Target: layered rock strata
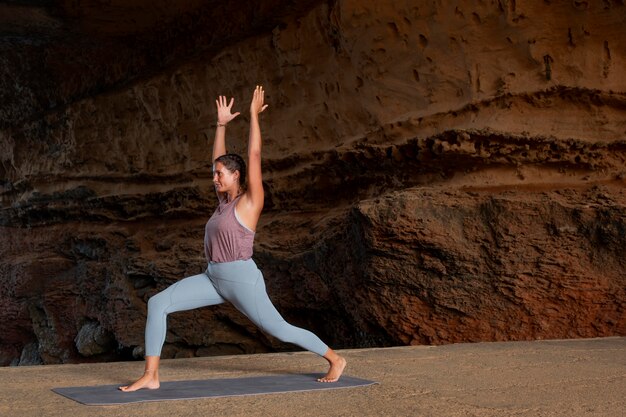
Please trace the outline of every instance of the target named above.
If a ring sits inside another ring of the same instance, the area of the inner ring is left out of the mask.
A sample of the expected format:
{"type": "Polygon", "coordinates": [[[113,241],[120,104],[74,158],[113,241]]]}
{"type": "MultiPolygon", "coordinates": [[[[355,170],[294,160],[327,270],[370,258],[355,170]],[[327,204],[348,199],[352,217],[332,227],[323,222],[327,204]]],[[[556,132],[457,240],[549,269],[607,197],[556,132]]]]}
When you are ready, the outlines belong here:
{"type": "MultiPolygon", "coordinates": [[[[215,118],[214,100],[218,93],[236,97],[236,110],[245,111],[253,85],[264,84],[270,106],[262,117],[266,206],[257,234],[255,256],[265,275],[270,295],[287,320],[315,331],[334,347],[353,347],[474,341],[606,336],[626,333],[626,260],[626,92],[626,47],[623,42],[626,8],[622,2],[543,2],[525,6],[515,2],[423,4],[338,1],[313,3],[280,14],[257,15],[253,29],[245,25],[251,15],[234,13],[220,16],[242,31],[216,39],[200,54],[188,51],[190,31],[181,30],[181,45],[128,72],[95,57],[108,82],[103,84],[87,76],[63,90],[25,73],[11,88],[46,92],[46,97],[2,105],[5,123],[0,131],[0,260],[1,364],[24,364],[108,360],[141,356],[147,298],[176,280],[203,271],[202,228],[214,206],[209,158],[215,118]]],[[[164,357],[293,349],[262,334],[232,307],[222,306],[171,315],[164,357]]],[[[245,153],[248,120],[245,112],[227,128],[231,151],[245,153]]],[[[151,56],[151,32],[145,29],[142,53],[151,56]]],[[[106,49],[111,39],[87,38],[106,49]]],[[[213,20],[202,7],[190,15],[213,20]]],[[[122,52],[116,59],[131,63],[122,52]]]]}

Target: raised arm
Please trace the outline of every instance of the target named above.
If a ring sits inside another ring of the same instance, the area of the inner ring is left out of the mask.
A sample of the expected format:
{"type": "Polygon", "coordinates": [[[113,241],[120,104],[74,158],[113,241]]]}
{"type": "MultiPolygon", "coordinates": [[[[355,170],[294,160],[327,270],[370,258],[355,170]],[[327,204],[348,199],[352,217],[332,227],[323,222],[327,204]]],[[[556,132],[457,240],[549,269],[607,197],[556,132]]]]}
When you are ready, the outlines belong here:
{"type": "Polygon", "coordinates": [[[225,96],[219,96],[216,101],[217,111],[217,123],[214,143],[213,148],[212,161],[226,153],[225,136],[226,125],[237,116],[241,113],[237,112],[232,115],[231,111],[234,101],[233,97],[228,104],[225,96]]]}
{"type": "Polygon", "coordinates": [[[247,180],[248,188],[246,192],[248,203],[251,209],[259,214],[263,208],[264,196],[264,192],[262,182],[261,159],[261,147],[262,143],[261,134],[259,123],[259,114],[265,110],[267,106],[264,102],[264,91],[261,86],[257,86],[254,91],[250,107],[250,128],[248,150],[248,167],[247,180]]]}

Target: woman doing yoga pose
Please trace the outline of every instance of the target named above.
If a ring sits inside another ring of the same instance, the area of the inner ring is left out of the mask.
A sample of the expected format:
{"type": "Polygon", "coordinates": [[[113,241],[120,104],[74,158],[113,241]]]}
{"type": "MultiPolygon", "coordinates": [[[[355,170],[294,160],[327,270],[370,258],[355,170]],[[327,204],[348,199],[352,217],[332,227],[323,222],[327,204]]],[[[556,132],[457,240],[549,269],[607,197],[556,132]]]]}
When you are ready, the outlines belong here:
{"type": "Polygon", "coordinates": [[[317,381],[324,382],[334,382],[339,379],[346,365],[345,359],[337,354],[312,333],[287,323],[272,304],[266,292],[263,276],[252,259],[253,243],[256,228],[264,203],[261,166],[261,135],[258,115],[266,109],[263,87],[256,86],[250,106],[250,127],[248,151],[248,171],[241,156],[226,153],[225,140],[226,125],[241,113],[231,113],[234,98],[228,103],[223,95],[216,100],[218,118],[213,153],[213,178],[219,205],[205,226],[204,249],[208,263],[207,272],[180,280],[149,299],[145,336],[145,370],[143,376],[131,385],[120,387],[121,391],[133,391],[144,388],[155,389],[160,387],[158,371],[161,351],[166,335],[166,320],[169,313],[218,304],[229,301],[263,331],[285,342],[289,342],[322,356],[329,362],[330,367],[327,374],[317,381]]]}

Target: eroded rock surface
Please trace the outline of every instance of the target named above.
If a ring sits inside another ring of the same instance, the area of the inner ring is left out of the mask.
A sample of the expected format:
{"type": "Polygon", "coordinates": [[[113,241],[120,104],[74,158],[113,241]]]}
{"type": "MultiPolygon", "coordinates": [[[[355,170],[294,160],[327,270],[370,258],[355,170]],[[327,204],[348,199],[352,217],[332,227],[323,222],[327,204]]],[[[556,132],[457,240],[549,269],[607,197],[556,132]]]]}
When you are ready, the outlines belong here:
{"type": "MultiPolygon", "coordinates": [[[[108,360],[141,356],[147,299],[180,278],[203,271],[202,229],[214,206],[209,160],[217,94],[234,95],[241,116],[227,127],[230,151],[245,153],[248,99],[255,84],[264,84],[270,108],[262,114],[266,207],[258,231],[254,255],[265,275],[270,296],[288,320],[311,329],[334,347],[350,347],[626,335],[626,91],[626,46],[623,42],[626,8],[623,2],[486,2],[455,1],[444,4],[390,4],[372,1],[300,2],[298,6],[277,0],[223,9],[216,16],[213,2],[132,2],[96,11],[84,2],[49,2],[3,5],[0,65],[0,116],[0,323],[0,364],[26,364],[108,360]]],[[[173,357],[293,349],[262,334],[231,306],[219,306],[171,315],[164,357],[173,357]]]]}

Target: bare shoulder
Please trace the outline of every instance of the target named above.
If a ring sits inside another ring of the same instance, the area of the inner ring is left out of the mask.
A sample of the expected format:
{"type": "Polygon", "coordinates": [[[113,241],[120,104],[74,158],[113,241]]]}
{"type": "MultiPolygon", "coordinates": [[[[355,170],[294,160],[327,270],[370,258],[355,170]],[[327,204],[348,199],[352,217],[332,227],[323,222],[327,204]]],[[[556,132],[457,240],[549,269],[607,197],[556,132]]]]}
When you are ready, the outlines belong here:
{"type": "Polygon", "coordinates": [[[241,198],[237,203],[236,210],[239,217],[245,224],[249,229],[255,230],[262,211],[263,205],[255,204],[254,199],[249,196],[247,192],[241,196],[241,198]]]}
{"type": "Polygon", "coordinates": [[[237,203],[237,208],[238,212],[246,211],[247,212],[256,214],[258,216],[261,212],[263,208],[263,203],[258,201],[258,199],[253,197],[250,192],[251,191],[246,191],[240,198],[240,199],[237,203]]]}

